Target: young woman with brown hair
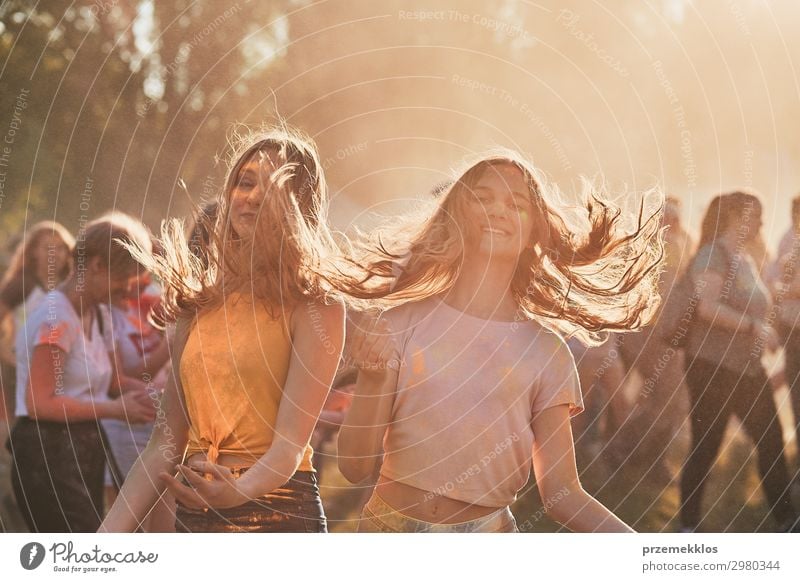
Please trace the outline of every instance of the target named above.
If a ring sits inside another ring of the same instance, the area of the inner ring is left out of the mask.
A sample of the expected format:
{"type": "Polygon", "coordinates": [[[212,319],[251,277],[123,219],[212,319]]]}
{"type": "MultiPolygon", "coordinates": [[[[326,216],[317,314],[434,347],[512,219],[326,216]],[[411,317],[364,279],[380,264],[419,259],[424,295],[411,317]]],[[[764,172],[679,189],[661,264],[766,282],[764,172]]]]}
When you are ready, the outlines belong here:
{"type": "Polygon", "coordinates": [[[106,460],[105,445],[98,419],[114,418],[131,422],[145,422],[153,418],[154,410],[151,400],[142,386],[116,373],[108,352],[112,351],[109,335],[111,322],[100,306],[127,292],[138,276],[138,265],[121,243],[149,245],[146,229],[137,221],[119,213],[91,222],[81,234],[73,252],[75,267],[67,279],[46,294],[38,306],[26,315],[25,326],[18,331],[16,347],[17,367],[16,422],[9,441],[13,457],[12,482],[17,503],[32,532],[94,532],[100,524],[103,511],[103,480],[106,460]],[[120,398],[110,399],[112,393],[123,393],[120,398]]]}
{"type": "MultiPolygon", "coordinates": [[[[32,312],[46,294],[69,276],[72,266],[71,256],[75,243],[74,237],[63,225],[52,221],[43,221],[35,224],[26,232],[23,241],[18,244],[0,284],[0,365],[2,369],[0,383],[0,426],[4,422],[13,425],[14,409],[15,362],[14,347],[16,333],[24,324],[25,314],[32,312]]],[[[6,429],[0,427],[0,443],[5,443],[6,429]]]]}
{"type": "Polygon", "coordinates": [[[561,335],[575,335],[590,345],[602,341],[602,332],[631,331],[648,322],[658,304],[657,283],[662,251],[658,212],[638,221],[629,235],[617,232],[624,215],[597,196],[587,199],[588,225],[562,210],[531,164],[516,152],[506,151],[473,162],[447,187],[432,215],[410,234],[381,233],[380,244],[366,246],[369,252],[358,261],[367,272],[361,287],[350,292],[364,298],[402,303],[366,326],[354,341],[352,357],[360,369],[355,398],[339,437],[339,467],[350,482],[359,483],[380,472],[376,490],[364,509],[358,531],[470,532],[475,531],[517,531],[509,506],[526,483],[532,464],[542,499],[555,519],[575,531],[627,531],[631,529],[581,487],[575,464],[570,418],[583,408],[575,363],[561,335]]]}
{"type": "Polygon", "coordinates": [[[716,196],[709,205],[703,220],[699,247],[688,268],[697,298],[697,311],[689,329],[686,348],[686,381],[690,395],[691,447],[681,475],[681,531],[692,532],[702,526],[701,504],[706,482],[718,454],[730,416],[736,415],[758,450],[758,466],[762,486],[778,531],[797,531],[800,526],[789,493],[790,482],[784,452],[783,436],[771,387],[762,357],[766,351],[775,351],[779,346],[778,338],[767,318],[771,300],[751,251],[754,242],[759,240],[762,223],[762,205],[755,193],[737,191],[716,196]]]}

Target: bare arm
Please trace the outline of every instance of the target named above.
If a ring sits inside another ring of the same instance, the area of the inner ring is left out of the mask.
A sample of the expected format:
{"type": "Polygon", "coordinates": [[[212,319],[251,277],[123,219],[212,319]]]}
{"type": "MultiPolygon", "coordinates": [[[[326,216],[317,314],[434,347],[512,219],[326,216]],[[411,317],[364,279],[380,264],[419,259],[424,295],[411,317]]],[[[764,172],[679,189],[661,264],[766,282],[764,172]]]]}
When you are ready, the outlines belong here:
{"type": "Polygon", "coordinates": [[[574,446],[567,403],[545,409],[535,415],[532,421],[534,435],[533,462],[537,485],[545,507],[551,507],[547,513],[556,521],[575,532],[630,532],[634,531],[598,501],[584,490],[579,480],[575,459],[574,446]]]}
{"type": "Polygon", "coordinates": [[[274,440],[266,454],[239,481],[239,488],[249,498],[256,498],[268,493],[286,483],[297,470],[328,394],[340,361],[344,339],[345,306],[339,304],[324,306],[311,304],[296,310],[293,320],[294,332],[292,337],[293,353],[276,422],[274,440]],[[314,322],[315,311],[322,316],[318,321],[314,322]]]}
{"type": "Polygon", "coordinates": [[[26,393],[26,405],[29,417],[39,420],[62,422],[74,422],[104,418],[128,419],[133,422],[141,422],[151,419],[152,406],[148,412],[147,403],[133,398],[114,401],[84,401],[63,395],[63,388],[62,384],[63,370],[68,354],[56,346],[40,345],[34,348],[31,364],[29,384],[26,393]]]}
{"type": "Polygon", "coordinates": [[[188,421],[183,404],[179,373],[181,356],[189,330],[189,322],[180,321],[177,326],[172,353],[174,365],[166,385],[161,405],[158,411],[152,434],[147,446],[130,471],[115,502],[98,531],[103,532],[133,532],[146,517],[165,490],[167,485],[158,477],[165,473],[173,474],[175,465],[180,462],[188,440],[188,421]]]}
{"type": "Polygon", "coordinates": [[[376,320],[370,322],[367,331],[359,331],[352,344],[352,358],[359,371],[353,401],[339,432],[338,443],[338,465],[341,472],[351,483],[360,483],[372,476],[377,468],[383,451],[383,438],[392,419],[392,412],[398,380],[398,369],[389,367],[388,360],[391,351],[391,331],[386,324],[376,320]]]}
{"type": "Polygon", "coordinates": [[[339,470],[352,484],[360,483],[372,476],[378,466],[383,450],[383,440],[387,429],[391,421],[398,376],[397,370],[390,370],[382,379],[359,372],[356,391],[350,408],[339,432],[337,453],[339,470]]]}

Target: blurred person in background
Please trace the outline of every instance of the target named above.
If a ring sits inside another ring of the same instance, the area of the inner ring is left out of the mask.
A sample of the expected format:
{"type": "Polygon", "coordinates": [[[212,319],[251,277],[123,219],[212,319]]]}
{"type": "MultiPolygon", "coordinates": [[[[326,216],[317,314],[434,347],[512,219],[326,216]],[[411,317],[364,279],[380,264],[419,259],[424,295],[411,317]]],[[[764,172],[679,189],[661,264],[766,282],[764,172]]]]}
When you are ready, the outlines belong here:
{"type": "Polygon", "coordinates": [[[686,347],[686,379],[690,400],[691,447],[681,473],[680,531],[697,531],[702,521],[701,505],[706,483],[716,459],[731,415],[736,415],[756,447],[761,482],[777,531],[797,531],[797,516],[789,495],[789,478],[784,451],[784,442],[771,387],[762,359],[765,352],[779,348],[777,333],[766,323],[770,305],[770,295],[762,280],[750,250],[759,238],[762,224],[762,204],[754,193],[738,191],[719,195],[712,200],[703,219],[699,247],[688,268],[698,300],[696,314],[689,328],[686,347]]]}
{"type": "MultiPolygon", "coordinates": [[[[116,366],[122,375],[140,380],[146,387],[154,401],[160,402],[170,369],[169,364],[169,341],[167,335],[153,325],[150,320],[151,313],[159,308],[161,290],[149,273],[143,273],[131,287],[129,293],[118,297],[110,306],[114,350],[112,355],[116,360],[116,366]]],[[[111,449],[111,460],[106,471],[107,507],[111,506],[124,480],[138,457],[147,445],[153,428],[153,423],[131,423],[115,419],[103,419],[102,423],[111,449]]],[[[142,526],[143,531],[174,532],[174,500],[166,494],[142,526]]]]}
{"type": "MultiPolygon", "coordinates": [[[[614,441],[619,429],[629,413],[630,408],[623,390],[625,379],[625,368],[619,354],[617,335],[611,335],[605,343],[596,347],[588,347],[576,338],[571,338],[566,342],[575,359],[583,394],[585,411],[572,419],[576,450],[579,459],[589,465],[604,453],[613,453],[609,448],[614,441]]],[[[617,458],[612,455],[612,464],[616,465],[617,458]]]]}
{"type": "Polygon", "coordinates": [[[793,198],[791,208],[792,226],[787,234],[782,240],[778,251],[779,255],[773,268],[773,277],[772,281],[773,295],[777,303],[777,326],[784,348],[784,377],[789,393],[793,415],[795,446],[795,476],[794,481],[797,486],[800,476],[800,196],[793,198]]]}
{"type": "Polygon", "coordinates": [[[6,442],[8,427],[13,425],[16,379],[14,345],[17,330],[24,326],[26,316],[36,308],[49,291],[66,279],[72,268],[71,256],[75,243],[74,238],[63,225],[50,221],[43,221],[35,224],[27,231],[22,241],[17,244],[9,265],[0,284],[0,366],[2,370],[0,376],[0,443],[6,442]]]}
{"type": "Polygon", "coordinates": [[[675,348],[663,330],[671,323],[662,321],[660,317],[670,303],[681,299],[672,292],[676,283],[685,271],[694,251],[692,237],[683,226],[681,218],[681,201],[669,195],[665,204],[663,224],[666,228],[664,241],[665,259],[659,286],[663,304],[654,322],[638,333],[619,336],[620,352],[627,368],[637,371],[641,379],[639,390],[629,417],[620,431],[614,449],[619,462],[631,461],[662,481],[672,480],[672,470],[668,467],[664,456],[687,419],[688,411],[688,397],[683,386],[684,352],[675,348]]]}
{"type": "Polygon", "coordinates": [[[98,420],[104,418],[115,418],[132,422],[144,422],[153,419],[154,408],[150,397],[139,383],[122,384],[111,359],[110,322],[101,305],[129,292],[138,275],[138,264],[121,243],[134,241],[149,246],[146,229],[134,219],[119,213],[90,222],[73,252],[74,268],[67,279],[45,294],[37,307],[26,314],[25,325],[18,331],[16,346],[17,368],[16,421],[8,443],[13,457],[12,482],[17,503],[31,532],[91,532],[96,530],[103,514],[103,481],[107,449],[98,420]],[[109,398],[113,393],[122,394],[118,399],[109,398]]]}

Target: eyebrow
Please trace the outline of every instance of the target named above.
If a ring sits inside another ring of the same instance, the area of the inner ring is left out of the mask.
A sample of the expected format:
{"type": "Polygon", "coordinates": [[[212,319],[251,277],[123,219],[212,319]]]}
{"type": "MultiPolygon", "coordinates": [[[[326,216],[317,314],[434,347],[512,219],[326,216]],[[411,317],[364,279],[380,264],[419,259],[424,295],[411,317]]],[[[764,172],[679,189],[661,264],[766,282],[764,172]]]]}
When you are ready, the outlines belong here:
{"type": "Polygon", "coordinates": [[[254,169],[250,168],[242,168],[239,173],[238,178],[239,179],[241,179],[245,177],[257,177],[257,173],[254,169]]]}
{"type": "MultiPolygon", "coordinates": [[[[516,191],[511,192],[513,197],[525,202],[529,203],[531,202],[530,198],[526,195],[516,191]]],[[[472,190],[476,191],[480,190],[481,191],[491,191],[491,188],[484,186],[477,186],[472,190]]]]}

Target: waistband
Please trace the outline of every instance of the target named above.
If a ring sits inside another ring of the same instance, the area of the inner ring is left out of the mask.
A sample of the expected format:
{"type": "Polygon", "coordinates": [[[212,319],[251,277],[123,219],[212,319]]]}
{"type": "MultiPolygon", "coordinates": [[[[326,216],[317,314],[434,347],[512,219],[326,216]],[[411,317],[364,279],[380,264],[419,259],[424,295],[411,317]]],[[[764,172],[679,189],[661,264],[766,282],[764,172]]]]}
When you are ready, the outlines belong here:
{"type": "MultiPolygon", "coordinates": [[[[257,509],[287,513],[297,513],[299,507],[312,507],[311,516],[319,505],[319,512],[324,517],[322,509],[317,478],[315,472],[305,471],[297,471],[286,483],[270,492],[239,505],[231,508],[210,510],[220,515],[239,515],[245,512],[257,509]]],[[[198,514],[209,513],[209,509],[191,509],[176,501],[177,512],[198,514]]],[[[246,467],[237,477],[247,471],[246,467]]],[[[182,482],[188,485],[183,477],[181,477],[182,482]]]]}
{"type": "MultiPolygon", "coordinates": [[[[276,489],[276,491],[283,489],[291,489],[299,487],[306,488],[318,489],[318,481],[316,472],[311,471],[297,470],[288,481],[276,489]]],[[[229,467],[235,479],[239,478],[252,467],[239,467],[233,468],[229,467]]]]}
{"type": "Polygon", "coordinates": [[[517,531],[515,519],[508,506],[499,509],[483,517],[467,521],[447,524],[429,522],[413,518],[402,513],[389,506],[378,494],[373,492],[363,511],[363,519],[378,520],[383,526],[385,530],[396,532],[458,533],[481,532],[517,531]]]}
{"type": "Polygon", "coordinates": [[[93,420],[74,421],[70,422],[43,420],[38,420],[28,416],[17,416],[15,422],[15,426],[36,426],[41,428],[64,429],[68,428],[73,429],[90,429],[99,430],[100,426],[99,420],[91,419],[93,420]]]}

